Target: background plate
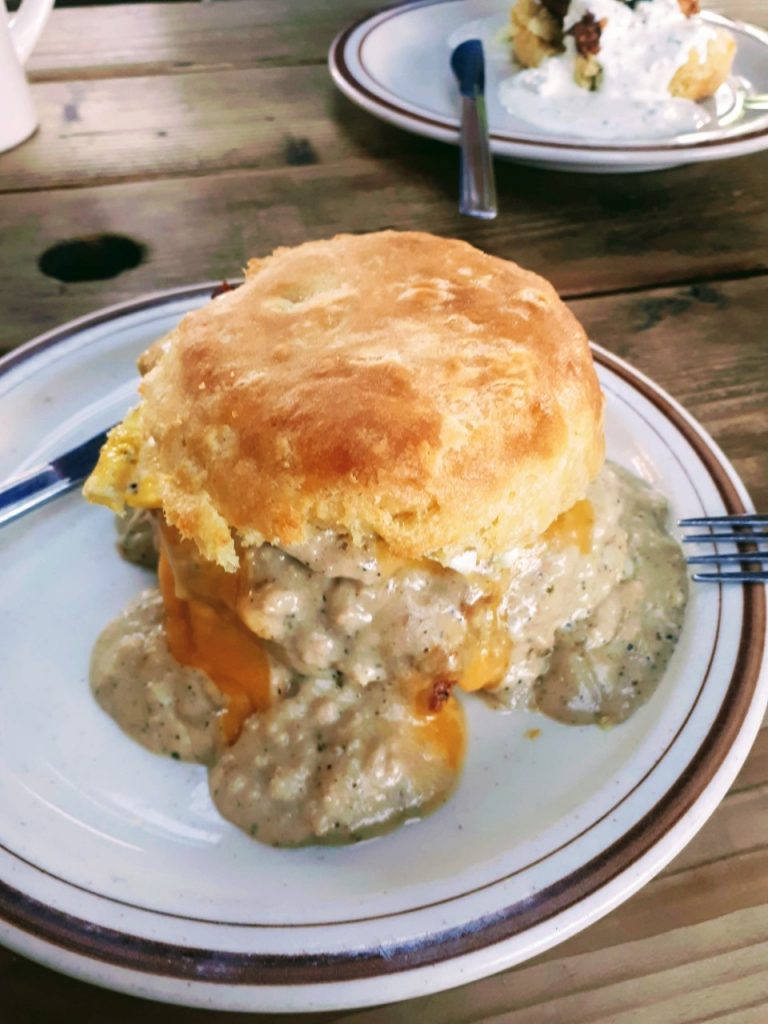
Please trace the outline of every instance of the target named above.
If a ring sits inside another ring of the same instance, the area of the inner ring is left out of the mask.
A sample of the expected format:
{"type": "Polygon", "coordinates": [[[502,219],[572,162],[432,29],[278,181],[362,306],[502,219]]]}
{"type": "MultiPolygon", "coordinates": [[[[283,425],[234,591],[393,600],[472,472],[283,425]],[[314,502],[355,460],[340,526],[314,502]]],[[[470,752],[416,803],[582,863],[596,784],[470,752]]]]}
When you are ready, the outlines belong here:
{"type": "MultiPolygon", "coordinates": [[[[91,698],[86,677],[90,647],[101,628],[151,578],[116,557],[111,516],[71,495],[0,532],[4,584],[0,597],[4,708],[0,729],[0,939],[27,956],[103,985],[175,1002],[235,1009],[309,1010],[367,1005],[450,987],[510,966],[564,939],[623,901],[674,856],[715,809],[745,758],[768,700],[768,678],[762,667],[765,638],[765,588],[693,587],[686,625],[674,657],[653,699],[628,722],[612,731],[568,727],[528,713],[497,714],[476,700],[467,702],[470,742],[465,772],[452,800],[432,816],[386,837],[350,847],[280,851],[255,844],[217,815],[209,800],[204,769],[152,756],[124,736],[91,698]],[[524,735],[534,724],[542,733],[534,742],[524,735]]],[[[0,362],[0,478],[45,459],[115,421],[134,400],[136,354],[208,297],[212,286],[206,284],[123,305],[63,327],[0,362]]],[[[752,506],[727,460],[688,415],[643,377],[608,353],[595,349],[606,397],[609,454],[669,495],[673,515],[743,511],[752,506]]]]}
{"type": "Polygon", "coordinates": [[[417,0],[380,11],[352,25],[338,36],[329,50],[329,68],[336,84],[351,100],[374,115],[412,132],[445,141],[458,143],[458,91],[449,66],[450,48],[463,38],[482,36],[487,56],[486,93],[492,152],[537,165],[592,172],[647,171],[691,162],[712,160],[748,154],[768,147],[768,112],[749,111],[733,120],[737,102],[745,92],[768,93],[768,33],[711,13],[703,16],[710,22],[728,29],[736,37],[738,48],[732,75],[707,105],[716,124],[694,133],[647,141],[610,143],[574,136],[558,135],[513,117],[498,101],[498,82],[515,72],[505,47],[494,40],[498,30],[504,28],[511,4],[493,0],[417,0]]]}

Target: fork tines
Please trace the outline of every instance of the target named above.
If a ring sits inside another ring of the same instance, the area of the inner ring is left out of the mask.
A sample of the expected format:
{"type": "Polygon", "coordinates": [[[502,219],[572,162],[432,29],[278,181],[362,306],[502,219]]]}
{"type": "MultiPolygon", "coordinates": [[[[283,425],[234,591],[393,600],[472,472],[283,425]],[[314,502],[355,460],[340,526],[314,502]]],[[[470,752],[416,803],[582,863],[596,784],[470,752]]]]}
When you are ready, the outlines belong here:
{"type": "MultiPolygon", "coordinates": [[[[760,565],[768,562],[768,549],[753,548],[755,544],[768,543],[768,515],[749,514],[738,516],[717,516],[691,517],[679,520],[678,525],[682,527],[708,527],[717,532],[688,534],[682,537],[683,543],[737,544],[750,544],[752,550],[723,553],[707,554],[688,557],[686,561],[689,565],[712,564],[760,565]]],[[[692,580],[702,582],[768,582],[768,569],[740,568],[736,571],[704,573],[695,573],[692,580]]]]}
{"type": "Polygon", "coordinates": [[[745,515],[723,516],[696,517],[686,518],[678,520],[678,526],[730,526],[734,527],[745,526],[768,526],[768,515],[756,514],[749,514],[745,515]]]}

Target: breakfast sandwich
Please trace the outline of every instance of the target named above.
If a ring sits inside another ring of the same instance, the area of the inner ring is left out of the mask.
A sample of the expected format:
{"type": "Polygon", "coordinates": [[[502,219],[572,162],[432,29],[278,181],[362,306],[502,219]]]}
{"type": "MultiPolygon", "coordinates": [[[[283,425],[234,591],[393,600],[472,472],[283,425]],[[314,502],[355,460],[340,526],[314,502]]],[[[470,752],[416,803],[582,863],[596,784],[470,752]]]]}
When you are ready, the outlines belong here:
{"type": "Polygon", "coordinates": [[[418,233],[384,232],[304,243],[249,262],[244,283],[189,314],[141,357],[140,402],[110,434],[84,494],[129,519],[143,562],[156,547],[158,586],[145,591],[97,640],[90,669],[95,696],[126,732],[156,752],[209,765],[211,795],[223,815],[260,840],[278,845],[359,840],[438,806],[456,785],[467,741],[460,693],[478,693],[498,707],[539,710],[565,723],[619,723],[652,692],[681,630],[686,591],[683,557],[664,527],[665,501],[642,482],[604,461],[603,400],[585,333],[548,281],[459,241],[418,233]]]}

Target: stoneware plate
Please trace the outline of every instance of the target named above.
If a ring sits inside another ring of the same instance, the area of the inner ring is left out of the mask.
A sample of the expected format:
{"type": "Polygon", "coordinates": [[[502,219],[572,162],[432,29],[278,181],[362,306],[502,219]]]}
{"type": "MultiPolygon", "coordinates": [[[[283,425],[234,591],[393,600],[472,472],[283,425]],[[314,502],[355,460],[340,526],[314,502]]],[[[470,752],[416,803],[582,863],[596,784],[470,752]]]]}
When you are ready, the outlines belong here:
{"type": "MultiPolygon", "coordinates": [[[[673,659],[654,697],[626,723],[612,730],[564,726],[530,713],[496,713],[477,700],[467,701],[470,742],[465,770],[455,796],[432,816],[385,837],[347,847],[280,850],[259,845],[221,819],[210,804],[204,769],[150,754],[124,736],[89,695],[88,657],[97,632],[152,578],[117,558],[111,516],[74,493],[0,531],[0,641],[3,695],[0,735],[0,940],[22,954],[94,983],[161,1000],[227,1009],[292,1011],[352,1007],[402,999],[472,981],[531,957],[582,929],[630,896],[678,853],[718,805],[747,755],[766,707],[764,588],[693,586],[686,625],[673,659]]],[[[46,460],[115,421],[135,399],[137,353],[210,296],[210,285],[179,290],[106,310],[54,331],[0,362],[0,478],[46,460]]],[[[687,413],[632,368],[598,348],[595,352],[606,397],[609,454],[669,495],[673,516],[743,511],[751,507],[745,489],[723,455],[687,413]]]]}
{"type": "Polygon", "coordinates": [[[486,94],[492,149],[496,154],[534,165],[573,171],[610,172],[647,171],[688,163],[740,156],[768,148],[768,112],[742,109],[745,96],[768,93],[768,32],[711,13],[703,15],[711,24],[727,28],[736,38],[738,48],[731,77],[705,105],[713,121],[700,131],[663,139],[609,142],[556,134],[511,116],[498,100],[498,83],[515,72],[507,47],[499,38],[508,20],[512,0],[415,0],[382,11],[353,24],[338,36],[329,50],[329,67],[337,87],[353,101],[376,116],[412,132],[448,142],[458,142],[458,92],[449,65],[450,50],[465,38],[482,38],[486,55],[486,94]]]}

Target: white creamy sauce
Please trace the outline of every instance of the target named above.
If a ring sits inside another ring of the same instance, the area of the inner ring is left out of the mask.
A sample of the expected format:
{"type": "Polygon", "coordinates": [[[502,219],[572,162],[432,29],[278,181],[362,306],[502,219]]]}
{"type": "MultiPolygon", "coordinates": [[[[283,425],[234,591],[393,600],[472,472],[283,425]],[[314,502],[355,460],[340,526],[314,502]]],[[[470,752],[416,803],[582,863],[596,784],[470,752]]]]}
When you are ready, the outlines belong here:
{"type": "Polygon", "coordinates": [[[693,49],[704,62],[709,41],[716,36],[715,30],[697,18],[686,18],[676,0],[640,0],[633,9],[619,0],[572,0],[563,25],[566,31],[589,11],[599,20],[606,19],[596,57],[604,72],[599,88],[592,92],[576,84],[574,77],[576,51],[573,37],[565,35],[565,52],[544,60],[539,67],[525,69],[499,82],[499,102],[516,117],[560,134],[631,140],[669,136],[695,131],[706,125],[711,118],[698,103],[670,95],[668,87],[677,70],[684,65],[693,49]]]}
{"type": "Polygon", "coordinates": [[[590,542],[584,551],[566,532],[481,565],[470,551],[463,556],[465,575],[427,562],[387,564],[374,547],[354,548],[348,539],[324,530],[288,553],[266,544],[247,550],[247,596],[236,609],[244,622],[265,640],[270,659],[272,704],[247,719],[239,737],[230,748],[223,743],[219,720],[226,702],[203,672],[176,664],[164,639],[162,598],[149,590],[101,634],[92,656],[91,681],[98,702],[129,734],[153,751],[209,765],[212,797],[223,815],[259,840],[277,845],[349,841],[382,831],[440,804],[455,786],[462,755],[462,712],[454,699],[427,712],[414,693],[428,696],[435,681],[448,687],[462,677],[464,660],[483,636],[497,649],[501,629],[507,670],[498,688],[483,694],[497,706],[535,709],[567,723],[619,723],[650,695],[676,643],[683,620],[687,583],[681,549],[665,531],[666,501],[632,475],[608,463],[587,494],[593,517],[590,542]]]}

